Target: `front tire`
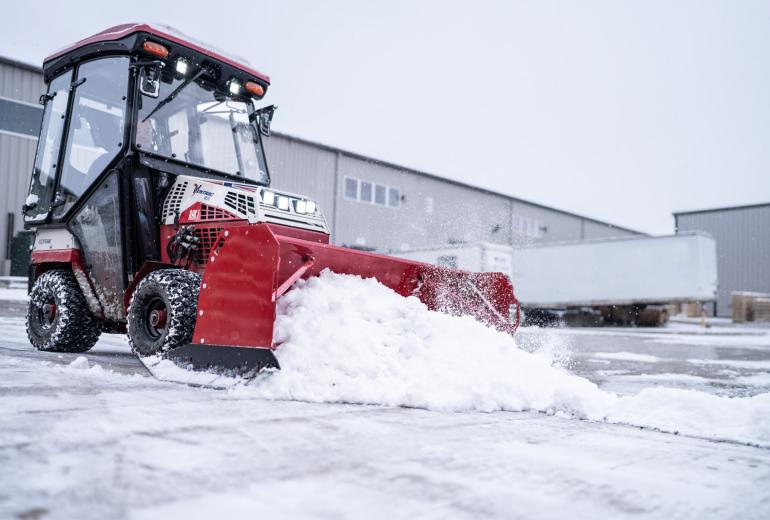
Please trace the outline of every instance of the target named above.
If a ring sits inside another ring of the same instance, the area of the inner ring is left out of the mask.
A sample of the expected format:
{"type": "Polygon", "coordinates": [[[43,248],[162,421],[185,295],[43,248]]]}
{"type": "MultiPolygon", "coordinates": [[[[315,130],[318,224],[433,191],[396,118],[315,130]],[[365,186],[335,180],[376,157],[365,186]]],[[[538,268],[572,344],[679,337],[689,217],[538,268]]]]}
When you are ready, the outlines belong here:
{"type": "Polygon", "coordinates": [[[91,312],[81,291],[72,273],[64,270],[52,270],[44,273],[36,280],[31,291],[28,307],[26,327],[29,340],[36,349],[43,351],[80,353],[90,350],[98,340],[101,330],[101,323],[91,312]]]}
{"type": "Polygon", "coordinates": [[[170,350],[192,341],[197,313],[197,304],[201,281],[201,276],[196,273],[179,269],[161,269],[151,273],[141,280],[132,295],[128,311],[127,322],[129,344],[133,352],[140,357],[162,354],[170,350]]]}

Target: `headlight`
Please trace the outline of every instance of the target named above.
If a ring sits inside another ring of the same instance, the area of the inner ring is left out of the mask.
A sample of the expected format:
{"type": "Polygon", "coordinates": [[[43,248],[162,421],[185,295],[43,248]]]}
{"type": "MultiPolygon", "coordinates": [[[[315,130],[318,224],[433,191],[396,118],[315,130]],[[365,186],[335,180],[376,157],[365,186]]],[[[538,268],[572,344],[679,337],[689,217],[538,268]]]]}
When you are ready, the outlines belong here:
{"type": "Polygon", "coordinates": [[[288,197],[283,196],[279,196],[277,200],[277,207],[281,210],[287,210],[289,209],[290,201],[288,197]]]}
{"type": "Polygon", "coordinates": [[[187,61],[181,58],[179,58],[176,62],[175,68],[177,73],[183,76],[186,75],[189,69],[189,65],[187,61]]]}
{"type": "Polygon", "coordinates": [[[241,87],[240,83],[236,80],[232,79],[229,83],[229,91],[231,95],[237,95],[240,93],[241,87]]]}
{"type": "Polygon", "coordinates": [[[269,205],[274,205],[275,203],[275,193],[271,191],[265,190],[262,194],[262,200],[264,204],[269,205]]]}

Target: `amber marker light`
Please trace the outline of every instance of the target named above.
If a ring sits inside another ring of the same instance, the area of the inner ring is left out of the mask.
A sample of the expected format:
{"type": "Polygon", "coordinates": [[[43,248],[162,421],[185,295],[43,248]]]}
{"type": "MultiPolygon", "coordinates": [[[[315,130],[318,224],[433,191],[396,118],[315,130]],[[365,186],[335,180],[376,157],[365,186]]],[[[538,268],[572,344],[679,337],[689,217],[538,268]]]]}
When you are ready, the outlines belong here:
{"type": "Polygon", "coordinates": [[[158,43],[150,41],[145,41],[143,44],[143,50],[147,53],[158,57],[164,59],[168,57],[169,53],[169,49],[166,47],[158,43]]]}
{"type": "Polygon", "coordinates": [[[265,92],[264,87],[257,83],[252,81],[245,82],[244,88],[248,93],[259,97],[263,96],[265,92]]]}

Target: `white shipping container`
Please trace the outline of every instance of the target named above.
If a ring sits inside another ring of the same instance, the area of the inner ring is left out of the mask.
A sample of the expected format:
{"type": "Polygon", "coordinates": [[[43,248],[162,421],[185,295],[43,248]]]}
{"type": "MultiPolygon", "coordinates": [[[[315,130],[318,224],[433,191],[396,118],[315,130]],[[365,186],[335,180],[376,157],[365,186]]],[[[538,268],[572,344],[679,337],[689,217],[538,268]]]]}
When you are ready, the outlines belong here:
{"type": "Polygon", "coordinates": [[[716,241],[706,233],[694,232],[660,237],[628,237],[542,245],[514,250],[512,277],[517,295],[524,306],[543,308],[562,308],[567,306],[620,305],[635,303],[669,303],[714,300],[717,288],[716,241]]]}
{"type": "Polygon", "coordinates": [[[388,253],[394,256],[475,272],[502,272],[510,276],[517,296],[524,306],[538,308],[561,308],[578,306],[621,305],[653,303],[669,303],[714,300],[717,288],[716,243],[711,236],[699,231],[659,237],[628,237],[545,244],[516,249],[509,246],[483,242],[388,253]]]}

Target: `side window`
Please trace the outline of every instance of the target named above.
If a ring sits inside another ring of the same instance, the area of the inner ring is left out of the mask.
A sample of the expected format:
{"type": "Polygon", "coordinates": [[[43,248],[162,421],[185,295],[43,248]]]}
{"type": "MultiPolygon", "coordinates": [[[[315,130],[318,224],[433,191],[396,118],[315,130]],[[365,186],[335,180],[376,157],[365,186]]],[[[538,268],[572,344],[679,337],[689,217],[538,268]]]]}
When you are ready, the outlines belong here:
{"type": "Polygon", "coordinates": [[[129,57],[110,57],[87,62],[78,68],[72,113],[67,133],[67,142],[59,188],[64,203],[55,209],[55,217],[63,216],[117,155],[123,144],[128,79],[129,57]]]}
{"type": "Polygon", "coordinates": [[[26,203],[27,211],[24,218],[28,221],[33,222],[45,219],[49,213],[53,192],[59,154],[69,96],[69,89],[72,78],[72,72],[68,71],[52,80],[49,85],[48,93],[30,186],[29,193],[26,203]]]}
{"type": "Polygon", "coordinates": [[[91,194],[85,204],[75,213],[71,226],[81,245],[89,275],[94,287],[96,295],[108,319],[119,320],[124,318],[123,301],[123,292],[125,288],[122,251],[122,232],[120,210],[118,179],[116,174],[112,173],[103,180],[98,189],[91,194]]]}

